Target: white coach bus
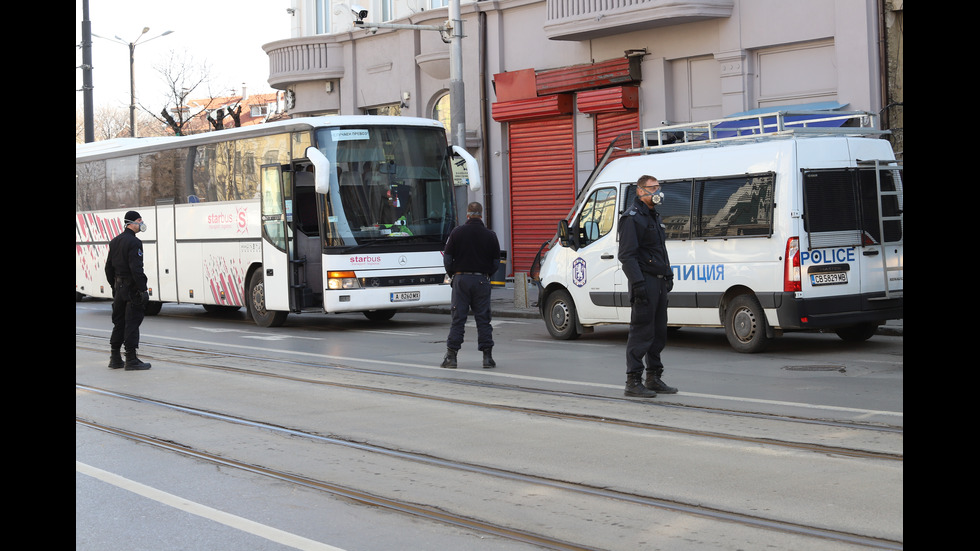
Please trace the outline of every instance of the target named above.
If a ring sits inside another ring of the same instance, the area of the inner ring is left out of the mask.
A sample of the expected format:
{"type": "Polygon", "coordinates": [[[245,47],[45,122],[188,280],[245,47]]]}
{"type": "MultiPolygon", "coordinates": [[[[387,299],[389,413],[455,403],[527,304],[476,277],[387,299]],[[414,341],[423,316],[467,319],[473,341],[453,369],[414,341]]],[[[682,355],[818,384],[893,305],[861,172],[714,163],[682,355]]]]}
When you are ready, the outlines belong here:
{"type": "Polygon", "coordinates": [[[630,323],[629,287],[618,258],[618,217],[634,201],[636,180],[643,174],[658,178],[666,199],[657,207],[665,225],[674,284],[668,299],[668,325],[674,327],[723,327],[732,348],[741,352],[757,352],[782,331],[830,330],[847,340],[866,340],[887,320],[903,318],[903,266],[902,169],[870,113],[780,112],[640,131],[611,146],[583,188],[567,220],[560,221],[557,238],[544,244],[531,274],[539,286],[539,306],[549,332],[557,339],[571,339],[599,324],[630,323]]]}
{"type": "Polygon", "coordinates": [[[150,288],[149,314],[158,313],[162,303],[197,303],[210,310],[245,307],[258,326],[281,326],[289,312],[362,312],[371,320],[389,319],[399,307],[449,304],[451,293],[443,266],[441,248],[457,220],[453,185],[462,184],[475,191],[482,185],[475,159],[461,148],[447,145],[446,133],[438,121],[406,117],[338,116],[297,119],[182,137],[160,138],[126,138],[76,146],[76,298],[112,296],[104,271],[109,241],[122,230],[125,211],[138,210],[149,228],[137,235],[144,241],[144,265],[150,288]]]}

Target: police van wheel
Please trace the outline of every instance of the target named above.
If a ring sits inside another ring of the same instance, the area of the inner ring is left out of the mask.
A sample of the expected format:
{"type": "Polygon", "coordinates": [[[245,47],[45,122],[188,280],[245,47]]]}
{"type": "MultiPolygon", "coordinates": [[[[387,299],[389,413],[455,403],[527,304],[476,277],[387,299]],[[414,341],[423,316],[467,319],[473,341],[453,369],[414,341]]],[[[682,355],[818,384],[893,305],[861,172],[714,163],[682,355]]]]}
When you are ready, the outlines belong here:
{"type": "Polygon", "coordinates": [[[732,348],[739,352],[746,353],[754,353],[763,351],[767,346],[769,342],[767,335],[767,324],[764,313],[757,299],[751,295],[739,295],[732,299],[724,315],[724,324],[726,336],[732,348]]]}
{"type": "Polygon", "coordinates": [[[869,322],[845,327],[837,328],[835,332],[842,340],[850,342],[861,342],[869,339],[877,332],[878,322],[869,322]]]}
{"type": "Polygon", "coordinates": [[[545,324],[552,337],[562,340],[573,340],[579,336],[576,326],[577,316],[574,303],[566,291],[560,290],[550,294],[547,299],[545,311],[545,324]]]}
{"type": "Polygon", "coordinates": [[[284,322],[289,312],[277,311],[267,311],[265,305],[265,300],[264,277],[259,269],[252,276],[249,281],[248,294],[249,306],[248,310],[256,324],[262,327],[276,327],[281,326],[284,322]]]}

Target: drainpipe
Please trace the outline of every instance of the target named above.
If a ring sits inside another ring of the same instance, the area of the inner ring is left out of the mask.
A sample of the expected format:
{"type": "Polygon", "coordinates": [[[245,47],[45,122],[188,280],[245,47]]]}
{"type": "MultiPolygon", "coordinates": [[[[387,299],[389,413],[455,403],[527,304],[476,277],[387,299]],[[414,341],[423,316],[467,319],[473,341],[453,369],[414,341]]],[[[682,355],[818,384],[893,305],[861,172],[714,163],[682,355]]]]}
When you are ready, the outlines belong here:
{"type": "Polygon", "coordinates": [[[489,164],[490,160],[489,149],[487,83],[486,68],[487,64],[486,37],[486,12],[480,11],[478,15],[480,28],[479,33],[479,61],[480,65],[479,72],[481,126],[482,144],[481,162],[483,169],[483,186],[485,221],[490,228],[492,220],[490,213],[492,196],[489,174],[489,164]]]}

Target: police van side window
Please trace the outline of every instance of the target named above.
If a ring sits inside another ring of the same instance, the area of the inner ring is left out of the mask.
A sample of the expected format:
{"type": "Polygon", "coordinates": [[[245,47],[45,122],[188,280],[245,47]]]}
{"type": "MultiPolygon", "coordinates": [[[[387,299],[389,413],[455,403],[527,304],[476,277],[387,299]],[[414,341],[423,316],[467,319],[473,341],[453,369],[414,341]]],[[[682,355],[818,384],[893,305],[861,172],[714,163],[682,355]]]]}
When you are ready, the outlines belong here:
{"type": "MultiPolygon", "coordinates": [[[[664,181],[659,181],[664,195],[664,202],[656,207],[665,227],[667,240],[685,240],[691,238],[692,205],[692,190],[695,183],[691,180],[664,181]]],[[[624,208],[629,208],[633,201],[636,191],[636,183],[628,185],[627,200],[624,208]]]]}
{"type": "Polygon", "coordinates": [[[696,225],[693,229],[694,236],[700,238],[748,236],[770,236],[772,232],[774,185],[774,174],[758,174],[697,181],[695,188],[696,225]]]}
{"type": "Polygon", "coordinates": [[[592,193],[586,201],[579,217],[578,228],[580,239],[580,246],[585,246],[607,235],[611,230],[616,217],[616,188],[602,188],[592,193]]]}
{"type": "Polygon", "coordinates": [[[673,181],[661,182],[661,189],[664,193],[664,202],[656,208],[661,215],[662,222],[665,226],[666,239],[682,240],[691,238],[691,224],[692,190],[693,182],[689,180],[673,181]]]}

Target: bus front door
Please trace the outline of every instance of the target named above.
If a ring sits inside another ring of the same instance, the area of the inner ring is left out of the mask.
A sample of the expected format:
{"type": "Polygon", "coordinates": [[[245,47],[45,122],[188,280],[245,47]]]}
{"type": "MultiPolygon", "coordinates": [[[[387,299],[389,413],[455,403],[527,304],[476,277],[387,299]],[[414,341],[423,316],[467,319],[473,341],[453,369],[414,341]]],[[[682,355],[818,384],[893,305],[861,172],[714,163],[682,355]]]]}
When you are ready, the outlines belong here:
{"type": "Polygon", "coordinates": [[[253,309],[253,316],[260,325],[264,325],[258,316],[274,316],[273,312],[288,312],[292,310],[290,302],[290,282],[289,255],[290,243],[287,220],[287,192],[280,164],[261,166],[262,264],[260,278],[253,277],[248,290],[253,309]]]}

